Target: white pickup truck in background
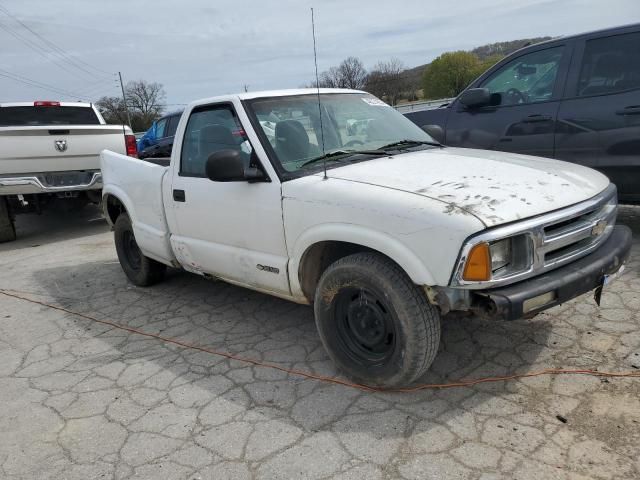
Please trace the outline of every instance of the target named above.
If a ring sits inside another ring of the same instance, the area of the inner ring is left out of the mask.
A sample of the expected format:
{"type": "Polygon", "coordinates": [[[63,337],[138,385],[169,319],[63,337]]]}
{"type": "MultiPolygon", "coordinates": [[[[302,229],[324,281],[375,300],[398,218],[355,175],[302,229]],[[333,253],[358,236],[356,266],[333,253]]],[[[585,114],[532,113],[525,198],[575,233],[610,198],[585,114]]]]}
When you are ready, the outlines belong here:
{"type": "Polygon", "coordinates": [[[14,240],[15,236],[14,216],[20,213],[39,212],[54,203],[61,203],[70,209],[79,208],[90,202],[99,202],[102,179],[99,168],[99,153],[104,149],[136,156],[135,139],[129,127],[118,125],[107,125],[97,109],[90,103],[37,101],[16,103],[0,103],[0,242],[14,240]]]}
{"type": "Polygon", "coordinates": [[[200,100],[186,107],[178,126],[169,167],[162,166],[106,151],[101,154],[104,212],[113,229],[119,262],[129,279],[137,285],[146,286],[161,280],[167,265],[314,306],[316,322],[323,344],[338,367],[359,382],[387,387],[410,384],[426,371],[438,352],[441,315],[453,310],[474,312],[485,317],[508,320],[531,315],[603,286],[620,272],[631,248],[631,231],[615,224],[617,206],[616,189],[603,174],[575,164],[507,153],[443,147],[398,112],[366,92],[324,89],[304,90],[247,93],[200,100]]]}

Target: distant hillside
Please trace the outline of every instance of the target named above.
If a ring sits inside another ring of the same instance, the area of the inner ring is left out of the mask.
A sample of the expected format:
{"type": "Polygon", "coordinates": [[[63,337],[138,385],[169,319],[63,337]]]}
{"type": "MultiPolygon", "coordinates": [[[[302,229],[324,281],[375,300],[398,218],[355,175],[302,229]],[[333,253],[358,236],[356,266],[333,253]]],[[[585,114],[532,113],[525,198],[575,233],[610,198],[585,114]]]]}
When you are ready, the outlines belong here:
{"type": "Polygon", "coordinates": [[[525,46],[549,40],[553,37],[535,37],[537,38],[524,39],[502,42],[493,43],[474,48],[471,52],[477,55],[481,61],[493,55],[500,55],[505,56],[525,46]]]}
{"type": "MultiPolygon", "coordinates": [[[[469,51],[478,56],[482,60],[493,55],[498,55],[505,56],[525,46],[552,39],[552,37],[540,37],[530,38],[487,44],[475,48],[469,51]]],[[[405,73],[408,84],[412,90],[418,90],[422,88],[422,77],[424,70],[429,64],[425,64],[405,70],[405,73]]]]}

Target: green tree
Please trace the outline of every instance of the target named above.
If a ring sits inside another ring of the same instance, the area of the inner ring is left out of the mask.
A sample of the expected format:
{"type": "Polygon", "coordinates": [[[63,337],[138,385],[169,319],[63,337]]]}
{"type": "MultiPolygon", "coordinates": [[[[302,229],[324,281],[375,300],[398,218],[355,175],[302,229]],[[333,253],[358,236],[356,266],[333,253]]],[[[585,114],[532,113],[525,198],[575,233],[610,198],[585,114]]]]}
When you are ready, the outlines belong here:
{"type": "Polygon", "coordinates": [[[423,76],[423,85],[424,97],[427,99],[433,99],[455,97],[480,73],[483,63],[481,63],[477,56],[469,52],[463,51],[456,51],[442,54],[438,57],[426,67],[423,76]]]}

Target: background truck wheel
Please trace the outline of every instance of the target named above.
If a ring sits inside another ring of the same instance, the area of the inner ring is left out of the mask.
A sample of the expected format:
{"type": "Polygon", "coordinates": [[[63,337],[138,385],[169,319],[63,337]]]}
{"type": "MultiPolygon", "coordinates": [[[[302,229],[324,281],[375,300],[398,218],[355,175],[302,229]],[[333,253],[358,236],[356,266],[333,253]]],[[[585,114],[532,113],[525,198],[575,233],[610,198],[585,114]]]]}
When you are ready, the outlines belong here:
{"type": "Polygon", "coordinates": [[[16,238],[16,234],[14,221],[9,208],[8,202],[6,197],[0,195],[0,243],[5,242],[14,241],[16,238]]]}
{"type": "Polygon", "coordinates": [[[123,213],[117,218],[114,228],[114,235],[117,255],[122,268],[131,282],[138,286],[150,286],[162,280],[166,269],[165,265],[149,258],[143,255],[136,242],[130,219],[128,215],[123,213]]]}
{"type": "Polygon", "coordinates": [[[440,316],[438,310],[428,302],[426,296],[397,265],[382,255],[374,253],[357,253],[343,258],[330,265],[321,277],[316,290],[314,306],[317,327],[323,343],[330,356],[339,368],[356,381],[370,386],[391,387],[407,385],[421,376],[429,367],[437,354],[440,338],[440,316]]]}

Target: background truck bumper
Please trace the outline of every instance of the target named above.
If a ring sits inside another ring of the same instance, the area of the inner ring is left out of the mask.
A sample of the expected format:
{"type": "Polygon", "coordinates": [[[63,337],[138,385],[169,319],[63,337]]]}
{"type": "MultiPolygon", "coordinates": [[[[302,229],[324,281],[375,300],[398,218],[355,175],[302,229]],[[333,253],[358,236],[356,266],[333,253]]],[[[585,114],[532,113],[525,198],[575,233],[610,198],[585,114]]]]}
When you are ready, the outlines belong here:
{"type": "Polygon", "coordinates": [[[0,176],[0,195],[21,195],[44,193],[51,193],[100,189],[102,188],[102,174],[98,171],[77,172],[73,171],[71,172],[61,172],[8,176],[0,176]]]}
{"type": "Polygon", "coordinates": [[[474,292],[474,311],[484,317],[507,320],[513,320],[537,313],[557,305],[602,286],[607,275],[617,273],[629,256],[632,242],[631,230],[627,226],[616,225],[609,238],[592,253],[574,262],[545,274],[505,287],[474,292]]]}

